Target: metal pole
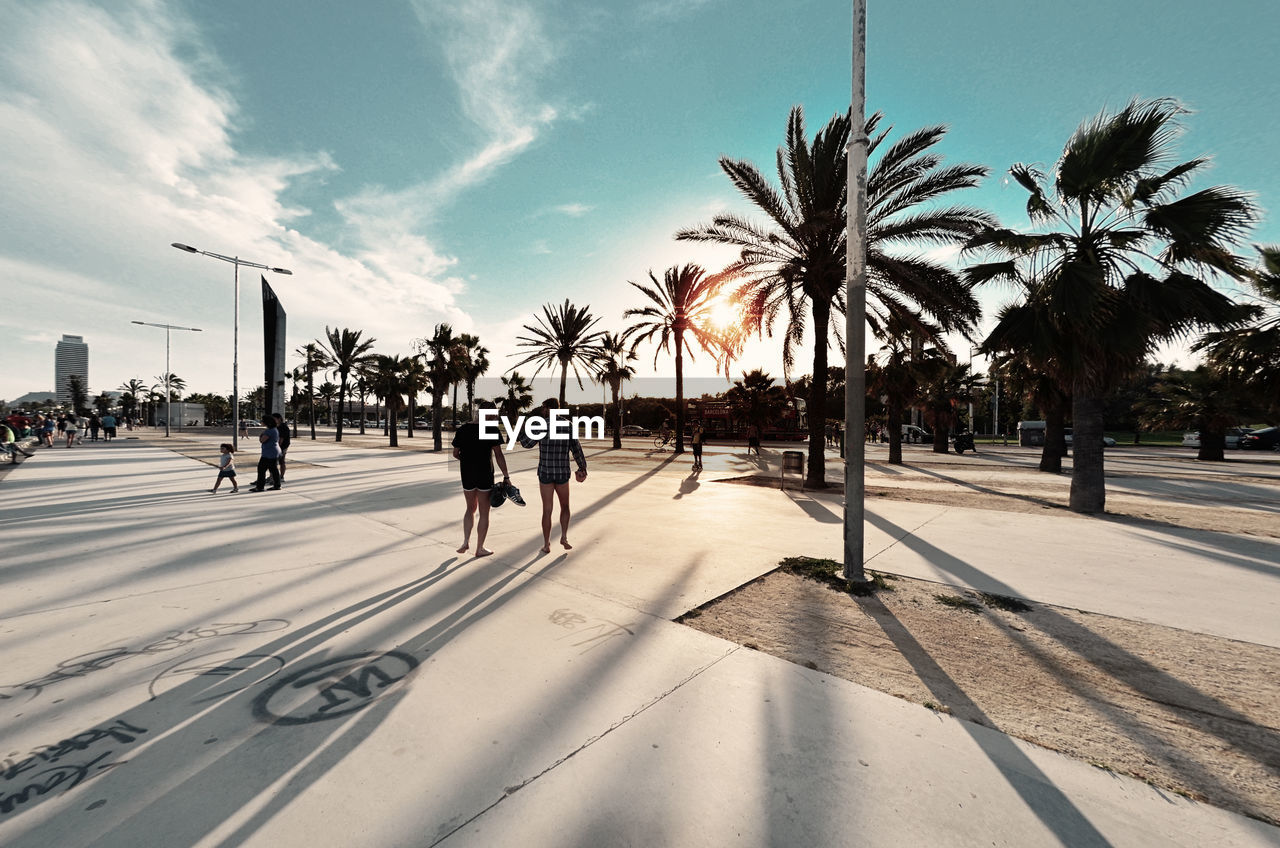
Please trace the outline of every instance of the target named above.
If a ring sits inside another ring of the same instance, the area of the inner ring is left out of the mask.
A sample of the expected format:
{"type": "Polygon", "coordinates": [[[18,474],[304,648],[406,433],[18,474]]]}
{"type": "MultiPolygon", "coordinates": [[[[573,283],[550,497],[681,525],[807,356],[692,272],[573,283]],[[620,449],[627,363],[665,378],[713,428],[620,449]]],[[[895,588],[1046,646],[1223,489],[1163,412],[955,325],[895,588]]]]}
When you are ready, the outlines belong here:
{"type": "Polygon", "coordinates": [[[165,377],[166,399],[166,437],[170,437],[170,430],[172,417],[171,412],[171,385],[170,362],[170,329],[166,327],[166,358],[165,377]]]}
{"type": "Polygon", "coordinates": [[[239,286],[238,277],[239,261],[237,256],[233,261],[235,283],[234,288],[235,297],[233,341],[233,384],[232,401],[233,423],[233,449],[238,452],[239,410],[238,375],[238,342],[239,320],[239,286]]]}
{"type": "MultiPolygon", "coordinates": [[[[845,443],[844,577],[850,584],[866,582],[864,567],[864,525],[865,503],[864,471],[865,451],[865,400],[866,390],[865,351],[867,159],[869,142],[865,129],[865,68],[866,0],[853,0],[853,50],[850,142],[847,151],[847,289],[845,322],[846,354],[845,443]]],[[[825,379],[825,375],[814,375],[814,379],[825,379]]]]}

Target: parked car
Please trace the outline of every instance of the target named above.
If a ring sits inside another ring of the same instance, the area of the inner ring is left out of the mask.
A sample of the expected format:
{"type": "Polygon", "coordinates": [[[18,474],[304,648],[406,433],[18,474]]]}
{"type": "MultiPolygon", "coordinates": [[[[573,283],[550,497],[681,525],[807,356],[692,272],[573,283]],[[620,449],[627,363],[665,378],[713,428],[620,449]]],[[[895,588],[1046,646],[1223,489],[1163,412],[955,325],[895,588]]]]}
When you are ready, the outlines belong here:
{"type": "Polygon", "coordinates": [[[902,441],[910,443],[919,443],[932,442],[933,437],[930,432],[916,425],[902,424],[902,441]]]}
{"type": "MultiPolygon", "coordinates": [[[[1249,428],[1237,427],[1228,430],[1225,435],[1225,448],[1236,449],[1243,447],[1243,437],[1250,432],[1249,428]]],[[[1181,443],[1185,447],[1200,448],[1200,435],[1199,431],[1185,432],[1181,443]]]]}
{"type": "MultiPolygon", "coordinates": [[[[1068,447],[1072,446],[1073,436],[1073,428],[1064,428],[1064,434],[1065,442],[1068,447]]],[[[1104,435],[1102,441],[1104,447],[1115,447],[1117,443],[1114,438],[1104,435]]]]}
{"type": "Polygon", "coordinates": [[[651,431],[639,425],[629,424],[622,427],[621,434],[624,436],[649,436],[651,431]]]}
{"type": "Polygon", "coordinates": [[[1242,437],[1240,448],[1259,450],[1274,449],[1280,449],[1280,428],[1275,426],[1251,431],[1242,437]]]}

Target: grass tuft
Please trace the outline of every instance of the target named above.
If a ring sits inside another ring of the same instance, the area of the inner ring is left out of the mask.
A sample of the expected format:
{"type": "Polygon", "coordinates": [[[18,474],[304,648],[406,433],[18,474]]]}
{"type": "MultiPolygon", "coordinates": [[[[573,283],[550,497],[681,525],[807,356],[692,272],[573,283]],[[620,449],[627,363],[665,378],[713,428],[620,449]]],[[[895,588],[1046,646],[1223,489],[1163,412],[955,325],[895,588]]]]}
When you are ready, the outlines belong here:
{"type": "Polygon", "coordinates": [[[957,609],[961,609],[976,614],[981,612],[981,606],[976,602],[968,598],[955,595],[935,594],[934,599],[938,602],[946,606],[957,609]]]}
{"type": "Polygon", "coordinates": [[[784,558],[779,564],[781,570],[808,579],[823,583],[833,590],[857,596],[868,596],[877,591],[892,591],[893,587],[887,581],[896,579],[896,576],[867,571],[867,584],[851,586],[844,580],[842,564],[832,559],[799,556],[784,558]]]}
{"type": "Polygon", "coordinates": [[[1025,612],[1030,611],[1034,608],[1019,599],[994,593],[979,593],[979,597],[984,604],[991,608],[1012,612],[1025,612]]]}

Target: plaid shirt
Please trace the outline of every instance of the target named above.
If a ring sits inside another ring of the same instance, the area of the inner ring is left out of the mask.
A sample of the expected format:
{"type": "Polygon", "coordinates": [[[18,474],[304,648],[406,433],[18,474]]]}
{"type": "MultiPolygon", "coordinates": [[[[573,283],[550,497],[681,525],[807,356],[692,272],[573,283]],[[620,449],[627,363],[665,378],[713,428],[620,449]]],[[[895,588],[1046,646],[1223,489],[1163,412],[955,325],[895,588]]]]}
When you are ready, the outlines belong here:
{"type": "Polygon", "coordinates": [[[552,439],[548,436],[536,440],[529,438],[525,433],[519,437],[520,444],[527,450],[539,445],[540,452],[537,473],[540,480],[547,479],[558,480],[570,477],[570,452],[571,452],[579,470],[585,472],[587,465],[585,456],[579,441],[575,438],[563,439],[552,439]]]}

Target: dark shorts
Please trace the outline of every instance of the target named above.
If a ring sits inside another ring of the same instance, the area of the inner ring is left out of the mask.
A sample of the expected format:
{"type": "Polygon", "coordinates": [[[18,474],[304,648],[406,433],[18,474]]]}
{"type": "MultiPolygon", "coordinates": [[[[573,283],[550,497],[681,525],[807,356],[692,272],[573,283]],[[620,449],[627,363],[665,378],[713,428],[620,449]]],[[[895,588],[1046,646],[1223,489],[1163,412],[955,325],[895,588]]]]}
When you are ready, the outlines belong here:
{"type": "Polygon", "coordinates": [[[236,473],[235,469],[220,469],[218,475],[218,479],[229,478],[235,479],[236,473]]]}
{"type": "Polygon", "coordinates": [[[494,487],[494,473],[491,467],[487,468],[469,468],[464,466],[461,470],[461,480],[464,491],[488,491],[494,487]]]}
{"type": "Polygon", "coordinates": [[[546,474],[539,472],[538,477],[540,484],[551,485],[563,485],[569,482],[570,476],[567,472],[563,477],[546,474]]]}

